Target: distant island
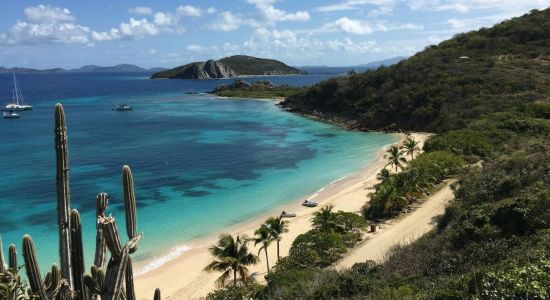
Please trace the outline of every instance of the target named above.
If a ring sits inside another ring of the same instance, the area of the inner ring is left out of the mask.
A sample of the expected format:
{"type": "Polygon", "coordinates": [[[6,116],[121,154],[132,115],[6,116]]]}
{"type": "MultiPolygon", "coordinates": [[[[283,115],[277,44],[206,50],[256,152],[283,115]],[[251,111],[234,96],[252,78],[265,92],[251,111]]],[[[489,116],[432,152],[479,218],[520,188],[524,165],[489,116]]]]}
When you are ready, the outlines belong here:
{"type": "Polygon", "coordinates": [[[72,72],[157,72],[162,71],[167,69],[158,67],[146,69],[133,64],[117,64],[119,65],[109,66],[87,65],[74,69],[53,68],[47,69],[24,68],[22,67],[16,67],[10,68],[0,67],[0,73],[9,73],[13,72],[18,73],[49,73],[72,72]]]}
{"type": "Polygon", "coordinates": [[[375,61],[363,64],[347,66],[327,66],[323,65],[319,66],[303,66],[297,67],[300,71],[306,72],[310,74],[345,74],[354,71],[359,73],[364,72],[368,70],[376,69],[383,66],[388,66],[396,64],[408,58],[406,57],[401,56],[377,61],[375,61]]]}
{"type": "Polygon", "coordinates": [[[285,85],[276,86],[271,82],[266,80],[249,83],[243,80],[237,79],[231,85],[223,84],[216,87],[211,93],[221,97],[255,98],[282,100],[286,97],[303,89],[302,88],[285,85]]]}
{"type": "Polygon", "coordinates": [[[208,60],[204,62],[194,62],[171,69],[155,73],[150,78],[155,79],[165,78],[172,79],[198,79],[227,78],[240,76],[263,75],[282,75],[301,74],[303,72],[296,68],[287,65],[282,62],[276,60],[259,58],[243,55],[236,55],[217,60],[208,60]]]}

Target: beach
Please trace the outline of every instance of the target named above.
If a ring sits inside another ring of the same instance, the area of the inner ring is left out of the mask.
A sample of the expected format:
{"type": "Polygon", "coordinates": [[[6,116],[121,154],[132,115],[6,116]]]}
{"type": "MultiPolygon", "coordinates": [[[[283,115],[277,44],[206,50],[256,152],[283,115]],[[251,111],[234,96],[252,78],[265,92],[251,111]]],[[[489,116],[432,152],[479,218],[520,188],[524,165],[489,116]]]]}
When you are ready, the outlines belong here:
{"type": "MultiPolygon", "coordinates": [[[[186,243],[187,248],[181,249],[182,255],[171,257],[169,261],[157,268],[135,277],[137,299],[151,299],[156,288],[160,288],[165,299],[200,299],[216,289],[215,281],[220,274],[215,272],[211,273],[202,271],[213,259],[208,251],[209,247],[216,243],[218,235],[222,233],[253,235],[254,231],[269,217],[279,215],[282,210],[295,213],[296,217],[287,219],[289,231],[283,235],[280,245],[281,256],[286,256],[295,238],[311,229],[311,219],[314,213],[326,205],[333,205],[335,211],[360,212],[361,208],[368,199],[367,195],[372,191],[372,186],[377,183],[376,175],[387,163],[383,156],[385,149],[381,149],[377,158],[357,172],[335,181],[324,187],[312,195],[296,200],[291,204],[282,206],[243,222],[224,229],[225,230],[186,243]],[[301,202],[307,198],[321,203],[315,208],[308,208],[301,206],[301,202]]],[[[264,281],[263,276],[266,272],[265,264],[262,260],[257,264],[248,268],[259,284],[264,281]]],[[[276,259],[276,246],[272,245],[268,250],[271,263],[273,266],[276,259]]],[[[413,133],[412,136],[421,143],[420,148],[429,135],[421,133],[413,133]]],[[[251,244],[251,251],[256,254],[258,249],[251,244]]],[[[137,263],[136,270],[145,267],[137,263]]],[[[400,142],[404,139],[405,135],[400,135],[400,142]]],[[[385,250],[381,249],[379,254],[383,255],[385,250]]]]}

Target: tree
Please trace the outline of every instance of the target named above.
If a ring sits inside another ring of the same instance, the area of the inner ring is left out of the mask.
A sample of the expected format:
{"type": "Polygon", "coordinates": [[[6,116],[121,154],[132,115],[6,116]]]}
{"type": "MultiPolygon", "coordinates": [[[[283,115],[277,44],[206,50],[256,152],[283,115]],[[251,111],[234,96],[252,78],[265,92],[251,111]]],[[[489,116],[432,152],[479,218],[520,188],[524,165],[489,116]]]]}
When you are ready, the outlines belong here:
{"type": "Polygon", "coordinates": [[[267,269],[268,274],[270,270],[269,263],[269,261],[267,249],[271,243],[275,240],[272,235],[270,229],[266,224],[262,224],[260,228],[258,228],[255,232],[254,243],[255,245],[260,244],[262,244],[260,248],[258,250],[258,257],[262,250],[264,250],[266,259],[267,269]]]}
{"type": "Polygon", "coordinates": [[[411,156],[411,159],[414,159],[414,155],[415,151],[419,151],[420,150],[419,146],[420,142],[416,141],[414,138],[408,137],[403,144],[403,148],[406,154],[411,156]]]}
{"type": "Polygon", "coordinates": [[[246,285],[249,283],[249,274],[247,266],[258,263],[258,259],[254,254],[250,253],[247,244],[249,240],[244,235],[242,236],[237,235],[236,238],[228,234],[221,234],[217,244],[209,248],[209,251],[216,259],[205,268],[206,271],[211,271],[224,272],[217,280],[217,282],[220,286],[224,286],[227,279],[231,276],[231,271],[233,274],[233,282],[236,287],[237,284],[237,273],[239,273],[241,281],[246,285]]]}
{"type": "Polygon", "coordinates": [[[384,168],[385,169],[380,170],[379,174],[378,172],[376,178],[381,181],[384,181],[390,178],[390,171],[388,169],[384,168]]]}
{"type": "Polygon", "coordinates": [[[335,227],[335,220],[336,222],[335,216],[332,212],[333,207],[334,206],[331,205],[324,207],[319,211],[314,214],[314,218],[312,220],[313,225],[318,228],[322,231],[327,232],[331,231],[331,229],[335,227]]]}
{"type": "Polygon", "coordinates": [[[279,261],[280,257],[280,242],[282,238],[282,234],[288,232],[287,224],[289,224],[280,216],[278,217],[273,217],[269,218],[266,222],[266,224],[269,228],[272,236],[276,241],[277,247],[277,261],[279,261]]]}
{"type": "Polygon", "coordinates": [[[383,158],[387,158],[389,162],[388,163],[387,165],[389,165],[393,168],[394,166],[396,173],[398,169],[398,168],[403,169],[403,164],[401,163],[406,163],[406,159],[403,155],[403,151],[399,149],[396,145],[392,145],[386,152],[386,153],[383,158]]]}

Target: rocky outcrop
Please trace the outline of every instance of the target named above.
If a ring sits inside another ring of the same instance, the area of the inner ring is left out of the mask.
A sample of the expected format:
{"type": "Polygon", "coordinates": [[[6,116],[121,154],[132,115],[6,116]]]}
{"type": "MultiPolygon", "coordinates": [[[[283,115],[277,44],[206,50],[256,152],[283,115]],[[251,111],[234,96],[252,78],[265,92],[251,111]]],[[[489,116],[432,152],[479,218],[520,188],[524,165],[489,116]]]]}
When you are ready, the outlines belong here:
{"type": "Polygon", "coordinates": [[[188,79],[199,79],[226,78],[245,75],[280,75],[297,74],[301,73],[298,69],[291,67],[279,61],[268,59],[264,59],[241,55],[237,55],[217,60],[209,60],[205,62],[195,62],[168,70],[155,73],[151,78],[188,79]]]}

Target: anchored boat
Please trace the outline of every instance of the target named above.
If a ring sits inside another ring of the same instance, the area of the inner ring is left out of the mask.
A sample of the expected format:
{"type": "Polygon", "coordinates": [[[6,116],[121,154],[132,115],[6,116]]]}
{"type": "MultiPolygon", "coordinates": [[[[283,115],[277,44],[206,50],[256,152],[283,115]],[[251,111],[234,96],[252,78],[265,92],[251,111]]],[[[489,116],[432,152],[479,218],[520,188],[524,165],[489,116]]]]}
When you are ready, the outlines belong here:
{"type": "MultiPolygon", "coordinates": [[[[14,86],[13,92],[12,103],[6,104],[4,108],[2,108],[2,111],[12,112],[16,111],[20,111],[31,110],[34,108],[30,105],[26,105],[24,98],[18,85],[16,77],[14,72],[12,72],[13,76],[14,86]]],[[[19,116],[18,114],[15,115],[19,116]]]]}
{"type": "Polygon", "coordinates": [[[133,107],[128,105],[129,104],[120,104],[115,106],[114,105],[113,110],[118,111],[129,111],[133,110],[133,107]]]}

